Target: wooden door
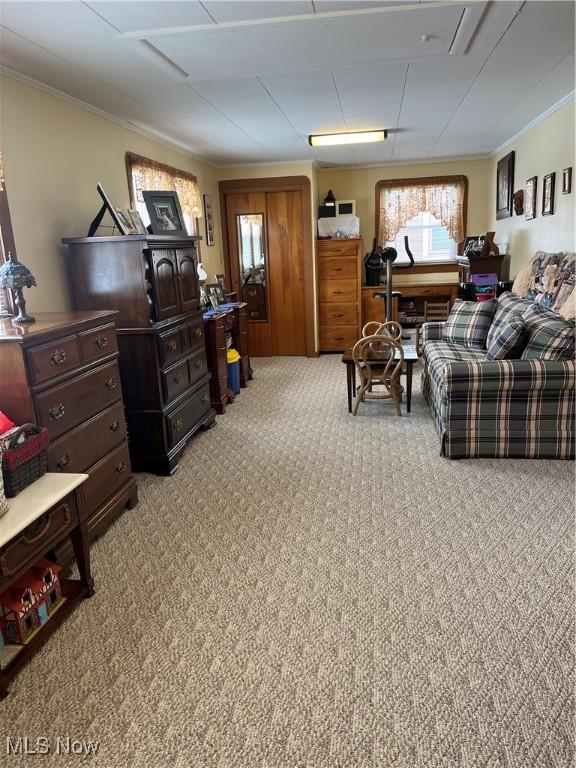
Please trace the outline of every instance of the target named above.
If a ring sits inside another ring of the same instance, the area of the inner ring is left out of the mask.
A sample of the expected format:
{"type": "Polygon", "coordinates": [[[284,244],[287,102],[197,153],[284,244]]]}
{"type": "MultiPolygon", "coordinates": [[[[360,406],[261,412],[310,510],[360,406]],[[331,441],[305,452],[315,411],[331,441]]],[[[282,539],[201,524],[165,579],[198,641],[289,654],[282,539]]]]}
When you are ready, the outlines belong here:
{"type": "Polygon", "coordinates": [[[169,250],[152,250],[150,254],[152,285],[154,296],[156,319],[162,320],[181,313],[178,280],[178,276],[175,251],[169,250]]]}
{"type": "Polygon", "coordinates": [[[182,312],[187,312],[199,309],[199,287],[197,274],[196,253],[194,248],[176,249],[176,256],[178,272],[180,305],[182,312]]]}
{"type": "Polygon", "coordinates": [[[265,320],[251,320],[248,312],[247,332],[248,336],[248,348],[250,356],[303,355],[307,354],[304,293],[304,215],[303,194],[301,190],[269,191],[232,192],[224,194],[225,210],[225,222],[227,233],[230,287],[241,299],[259,303],[255,316],[266,316],[265,320]],[[265,289],[260,286],[244,286],[240,266],[240,252],[238,226],[238,217],[244,214],[263,214],[266,273],[265,289]]]}

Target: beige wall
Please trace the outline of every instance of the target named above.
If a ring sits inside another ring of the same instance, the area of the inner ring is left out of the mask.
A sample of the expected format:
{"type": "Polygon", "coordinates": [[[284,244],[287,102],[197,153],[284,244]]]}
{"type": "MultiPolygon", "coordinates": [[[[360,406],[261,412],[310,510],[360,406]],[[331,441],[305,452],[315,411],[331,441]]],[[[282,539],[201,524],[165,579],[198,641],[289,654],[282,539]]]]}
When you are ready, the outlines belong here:
{"type": "Polygon", "coordinates": [[[468,177],[468,232],[474,234],[486,232],[489,222],[489,191],[491,163],[488,159],[463,161],[359,168],[340,168],[320,169],[318,181],[319,204],[331,188],[337,200],[352,199],[356,201],[356,208],[360,221],[360,230],[364,240],[365,251],[370,249],[375,232],[375,191],[376,183],[381,180],[451,175],[464,175],[468,177]]]}
{"type": "Polygon", "coordinates": [[[568,195],[562,195],[562,169],[572,167],[575,174],[575,102],[572,101],[529,130],[516,141],[508,146],[491,160],[490,179],[490,229],[496,231],[496,241],[509,240],[508,251],[511,255],[511,276],[515,275],[519,268],[538,250],[556,251],[567,250],[576,250],[575,225],[575,198],[574,185],[576,177],[573,178],[573,192],[568,195]],[[498,160],[511,151],[515,152],[514,191],[524,188],[526,180],[537,175],[537,195],[536,218],[528,221],[521,215],[497,221],[495,216],[496,198],[496,165],[498,160]],[[543,176],[556,171],[555,213],[551,216],[541,217],[543,176]]]}
{"type": "MultiPolygon", "coordinates": [[[[18,256],[31,269],[39,286],[27,292],[28,306],[32,312],[68,309],[70,305],[64,258],[65,249],[60,244],[61,237],[84,236],[101,203],[95,187],[100,181],[113,203],[120,207],[129,208],[129,194],[124,157],[128,150],[197,174],[201,193],[212,193],[215,212],[215,247],[201,246],[202,259],[210,276],[222,270],[220,222],[217,185],[213,167],[67,102],[3,76],[0,80],[0,142],[3,152],[5,176],[18,256]]],[[[204,222],[202,218],[200,232],[205,237],[204,222]]]]}

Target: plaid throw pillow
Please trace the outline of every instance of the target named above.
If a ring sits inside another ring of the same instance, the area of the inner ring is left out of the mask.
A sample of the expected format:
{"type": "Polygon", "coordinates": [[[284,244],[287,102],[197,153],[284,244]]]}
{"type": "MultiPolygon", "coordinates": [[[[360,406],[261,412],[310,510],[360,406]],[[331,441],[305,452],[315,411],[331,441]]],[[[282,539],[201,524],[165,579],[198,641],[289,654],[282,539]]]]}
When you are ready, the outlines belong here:
{"type": "Polygon", "coordinates": [[[542,308],[537,304],[533,304],[522,316],[528,333],[526,345],[520,359],[529,360],[535,359],[546,360],[566,360],[574,358],[575,350],[575,320],[565,320],[559,315],[551,311],[542,308]]]}
{"type": "Polygon", "coordinates": [[[519,359],[524,343],[526,331],[524,321],[521,315],[513,316],[508,323],[500,327],[499,331],[488,348],[486,355],[486,360],[519,359]]]}
{"type": "Polygon", "coordinates": [[[455,302],[443,329],[443,341],[458,343],[472,349],[484,349],[488,331],[491,325],[497,300],[491,299],[480,303],[459,300],[455,302]]]}
{"type": "Polygon", "coordinates": [[[517,315],[521,315],[534,304],[532,301],[519,298],[510,292],[504,292],[498,299],[492,323],[487,335],[486,344],[487,348],[490,348],[494,342],[501,329],[506,326],[511,319],[517,315]]]}

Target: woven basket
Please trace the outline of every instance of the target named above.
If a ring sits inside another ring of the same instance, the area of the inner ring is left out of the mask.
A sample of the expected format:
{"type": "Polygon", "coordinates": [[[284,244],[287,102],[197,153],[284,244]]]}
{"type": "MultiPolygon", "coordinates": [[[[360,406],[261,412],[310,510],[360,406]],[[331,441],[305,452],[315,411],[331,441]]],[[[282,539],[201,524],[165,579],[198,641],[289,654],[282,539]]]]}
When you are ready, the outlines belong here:
{"type": "Polygon", "coordinates": [[[26,424],[9,435],[2,450],[2,469],[5,497],[10,498],[15,496],[47,472],[47,458],[48,430],[32,424],[26,424]],[[25,439],[19,443],[22,434],[25,439]]]}

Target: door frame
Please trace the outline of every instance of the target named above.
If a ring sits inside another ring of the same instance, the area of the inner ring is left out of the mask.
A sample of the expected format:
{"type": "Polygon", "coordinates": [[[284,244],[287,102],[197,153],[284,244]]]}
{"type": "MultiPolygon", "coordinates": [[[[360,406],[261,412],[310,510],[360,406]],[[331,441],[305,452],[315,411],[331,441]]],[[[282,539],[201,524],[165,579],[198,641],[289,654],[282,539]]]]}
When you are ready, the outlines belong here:
{"type": "Polygon", "coordinates": [[[231,270],[226,207],[226,195],[235,193],[297,191],[301,194],[303,218],[303,262],[304,284],[305,326],[305,338],[306,356],[315,358],[318,354],[316,347],[315,328],[315,303],[314,268],[311,193],[311,182],[307,176],[293,176],[291,177],[275,177],[247,179],[224,180],[219,182],[220,215],[226,286],[230,289],[230,278],[231,270]]]}

